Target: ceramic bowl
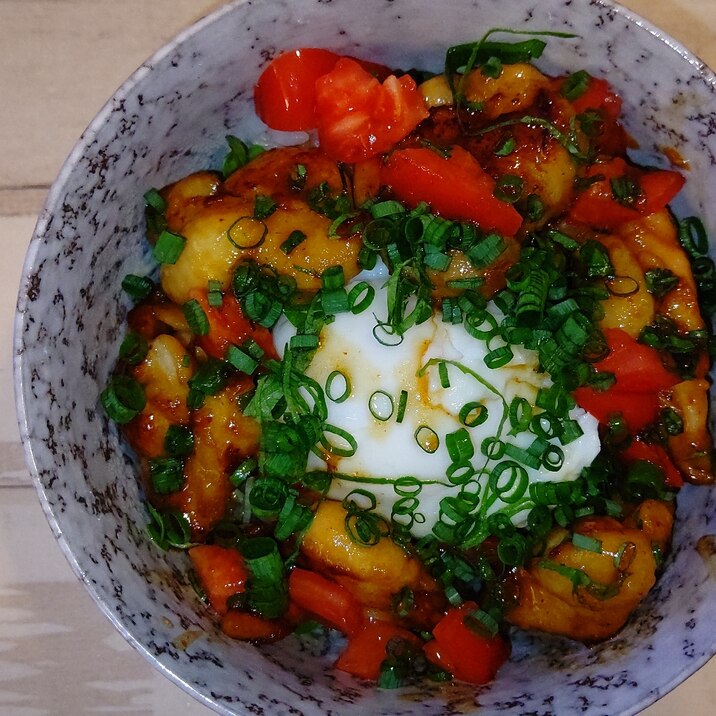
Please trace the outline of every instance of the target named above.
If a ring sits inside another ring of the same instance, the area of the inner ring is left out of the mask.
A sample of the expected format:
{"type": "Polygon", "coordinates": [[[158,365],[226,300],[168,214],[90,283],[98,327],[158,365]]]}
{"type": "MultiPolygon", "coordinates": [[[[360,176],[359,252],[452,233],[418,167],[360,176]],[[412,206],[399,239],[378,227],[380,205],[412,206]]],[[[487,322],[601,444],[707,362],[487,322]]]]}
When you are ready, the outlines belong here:
{"type": "Polygon", "coordinates": [[[146,518],[134,458],[98,405],[98,393],[112,371],[129,305],[119,283],[126,273],[148,274],[152,267],[144,237],[142,195],[149,187],[164,185],[202,167],[217,166],[227,132],[250,140],[264,132],[252,109],[252,86],[262,68],[281,49],[315,45],[397,66],[439,69],[446,46],[475,39],[493,26],[574,32],[578,38],[550,41],[540,67],[554,73],[581,68],[610,79],[624,99],[627,128],[640,144],[639,159],[650,164],[664,163],[656,148],[673,146],[690,166],[688,185],[675,206],[678,214],[700,214],[713,235],[716,230],[716,204],[708,195],[716,180],[716,78],[700,61],[659,30],[607,0],[385,0],[240,0],[224,7],[177,38],[136,71],[105,106],[80,139],[51,190],[28,252],[19,298],[15,343],[17,398],[22,436],[40,498],[61,547],[99,606],[122,633],[156,667],[205,704],[224,714],[311,715],[515,714],[632,714],[653,702],[702,665],[716,651],[716,584],[714,559],[715,491],[686,487],[679,497],[674,547],[660,581],[619,636],[592,648],[562,640],[516,635],[513,655],[493,685],[480,689],[460,685],[379,691],[331,669],[337,646],[330,641],[301,641],[294,636],[279,644],[259,647],[232,641],[218,631],[185,580],[185,555],[161,553],[145,537],[146,518]]]}

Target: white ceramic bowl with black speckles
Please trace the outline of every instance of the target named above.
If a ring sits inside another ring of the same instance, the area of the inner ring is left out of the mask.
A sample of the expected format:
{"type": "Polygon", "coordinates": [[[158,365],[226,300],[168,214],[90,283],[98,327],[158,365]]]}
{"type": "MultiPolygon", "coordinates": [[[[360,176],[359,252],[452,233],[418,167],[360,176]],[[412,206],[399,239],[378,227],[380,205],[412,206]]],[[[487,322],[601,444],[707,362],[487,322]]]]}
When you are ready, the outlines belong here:
{"type": "Polygon", "coordinates": [[[610,79],[624,98],[627,127],[640,143],[642,161],[662,163],[655,147],[672,146],[691,164],[690,179],[675,208],[680,214],[698,213],[716,236],[716,202],[709,198],[716,183],[716,80],[712,72],[671,38],[607,0],[260,0],[234,2],[192,28],[142,66],[119,90],[84,133],[52,188],[27,256],[16,321],[15,364],[21,432],[42,503],[64,553],[97,602],[123,635],[168,677],[220,713],[364,716],[428,714],[632,714],[659,698],[708,660],[716,649],[716,578],[694,547],[698,539],[716,531],[715,492],[709,489],[687,488],[680,494],[674,548],[660,582],[617,638],[592,648],[558,639],[516,636],[513,655],[493,686],[479,690],[463,685],[379,692],[331,669],[335,647],[329,643],[301,643],[295,638],[261,649],[224,638],[199,606],[186,580],[184,555],[159,553],[144,536],[145,515],[132,457],[98,405],[98,394],[113,369],[128,303],[119,283],[126,272],[145,274],[152,269],[144,237],[142,195],[148,187],[164,185],[196,169],[217,165],[227,131],[251,140],[262,130],[252,111],[252,85],[266,61],[282,48],[321,46],[399,66],[438,69],[446,46],[474,39],[492,26],[572,31],[581,37],[570,41],[551,41],[541,66],[550,73],[581,68],[610,79]],[[187,629],[204,633],[184,650],[174,645],[187,629]]]}

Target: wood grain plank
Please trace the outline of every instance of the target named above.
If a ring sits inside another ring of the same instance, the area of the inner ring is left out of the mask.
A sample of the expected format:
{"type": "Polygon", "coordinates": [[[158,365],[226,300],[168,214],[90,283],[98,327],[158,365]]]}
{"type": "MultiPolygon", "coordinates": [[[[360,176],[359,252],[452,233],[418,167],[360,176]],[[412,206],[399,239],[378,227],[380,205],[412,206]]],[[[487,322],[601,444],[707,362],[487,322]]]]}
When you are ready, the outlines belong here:
{"type": "Polygon", "coordinates": [[[0,110],[0,153],[3,169],[0,175],[0,188],[17,191],[24,187],[49,185],[80,134],[102,105],[131,72],[180,30],[222,3],[215,0],[180,0],[147,2],[143,0],[32,0],[4,0],[0,5],[0,110]]]}

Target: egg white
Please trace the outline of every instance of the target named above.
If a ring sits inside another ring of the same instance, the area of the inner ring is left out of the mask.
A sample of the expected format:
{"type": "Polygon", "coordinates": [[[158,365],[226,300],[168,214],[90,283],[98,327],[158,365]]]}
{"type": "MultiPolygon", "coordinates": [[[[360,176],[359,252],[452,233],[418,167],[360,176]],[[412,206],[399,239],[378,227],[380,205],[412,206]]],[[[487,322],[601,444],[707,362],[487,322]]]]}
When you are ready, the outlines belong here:
{"type": "MultiPolygon", "coordinates": [[[[451,463],[444,436],[464,427],[457,416],[466,402],[480,402],[489,410],[485,423],[468,429],[475,449],[472,465],[477,471],[491,464],[479,449],[485,437],[496,436],[526,450],[536,436],[529,432],[508,435],[510,425],[504,423],[505,409],[515,397],[523,397],[533,405],[539,389],[552,385],[549,375],[539,371],[537,352],[513,346],[514,356],[506,366],[490,370],[483,361],[487,353],[500,345],[499,339],[486,343],[470,336],[461,325],[444,324],[439,314],[408,330],[399,345],[386,345],[376,338],[375,325],[387,317],[387,293],[383,278],[371,279],[376,292],[371,307],[359,314],[341,313],[321,331],[319,347],[306,373],[325,388],[331,372],[340,371],[350,382],[350,395],[342,402],[334,402],[329,396],[340,397],[345,383],[338,377],[327,395],[328,421],[353,435],[358,447],[351,457],[330,457],[330,469],[335,472],[328,496],[341,501],[355,489],[368,490],[376,497],[376,511],[390,521],[393,506],[400,497],[393,484],[398,477],[411,476],[422,483],[411,531],[417,538],[431,533],[440,516],[440,501],[447,496],[457,495],[461,488],[450,483],[445,474],[451,463]],[[368,403],[377,390],[393,397],[393,413],[388,420],[380,420],[372,414],[368,403]],[[424,425],[436,432],[439,442],[435,452],[427,452],[417,443],[416,430],[424,425]],[[449,387],[443,389],[436,361],[448,361],[449,387]],[[397,422],[400,391],[407,391],[408,398],[402,422],[397,422]],[[478,379],[466,373],[456,364],[478,375],[478,379]]],[[[574,481],[584,467],[590,465],[600,450],[596,418],[576,407],[570,415],[581,427],[584,435],[563,447],[555,440],[551,441],[562,449],[565,458],[558,472],[526,467],[529,481],[574,481]]],[[[274,329],[274,341],[281,354],[296,329],[283,317],[274,329]]],[[[306,468],[310,470],[327,470],[327,463],[312,453],[306,468]]],[[[518,527],[525,523],[527,509],[510,517],[518,527]]],[[[487,514],[507,507],[499,498],[490,507],[487,514]]],[[[487,308],[499,320],[503,317],[492,303],[487,308]]],[[[487,476],[479,477],[481,494],[485,493],[487,476]]]]}

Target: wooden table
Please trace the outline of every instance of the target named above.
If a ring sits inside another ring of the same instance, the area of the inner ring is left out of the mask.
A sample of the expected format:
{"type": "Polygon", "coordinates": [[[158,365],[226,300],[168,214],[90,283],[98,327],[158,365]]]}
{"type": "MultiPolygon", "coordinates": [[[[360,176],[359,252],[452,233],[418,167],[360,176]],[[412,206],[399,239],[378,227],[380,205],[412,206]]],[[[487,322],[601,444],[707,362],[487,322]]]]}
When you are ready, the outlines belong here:
{"type": "MultiPolygon", "coordinates": [[[[37,716],[44,714],[209,714],[207,710],[153,670],[116,632],[98,611],[57,548],[45,520],[25,466],[12,406],[11,338],[15,300],[24,254],[47,189],[76,139],[106,99],[138,65],[178,31],[222,3],[211,0],[0,0],[0,245],[2,252],[0,291],[0,394],[6,401],[0,416],[0,715],[37,716]]],[[[716,68],[716,2],[712,0],[630,0],[624,4],[665,29],[716,68]]],[[[645,713],[649,716],[711,716],[716,710],[716,659],[645,713]]]]}

